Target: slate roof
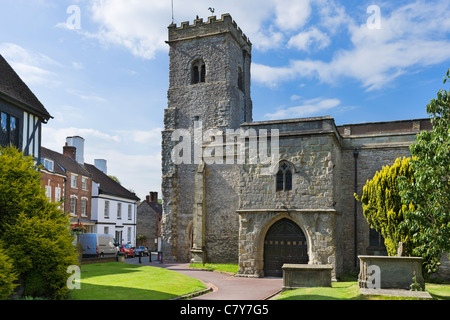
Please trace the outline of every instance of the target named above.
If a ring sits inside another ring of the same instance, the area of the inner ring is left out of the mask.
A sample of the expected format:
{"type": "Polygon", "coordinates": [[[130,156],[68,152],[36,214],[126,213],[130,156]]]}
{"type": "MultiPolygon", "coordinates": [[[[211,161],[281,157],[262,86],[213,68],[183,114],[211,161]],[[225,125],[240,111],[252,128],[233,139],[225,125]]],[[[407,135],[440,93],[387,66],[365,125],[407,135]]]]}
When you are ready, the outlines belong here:
{"type": "Polygon", "coordinates": [[[99,190],[100,193],[103,194],[111,195],[135,201],[141,200],[133,193],[128,190],[105,174],[100,170],[93,165],[85,163],[85,167],[91,174],[94,181],[100,185],[99,190]]]}
{"type": "Polygon", "coordinates": [[[0,53],[0,96],[7,100],[12,100],[14,104],[18,104],[22,108],[31,113],[43,118],[44,122],[48,121],[52,117],[43,105],[29,88],[22,80],[0,53]]]}
{"type": "Polygon", "coordinates": [[[139,206],[146,204],[154,211],[159,214],[162,214],[162,205],[158,203],[153,202],[145,200],[139,206]]]}
{"type": "Polygon", "coordinates": [[[61,169],[64,175],[66,171],[92,178],[91,172],[89,172],[78,163],[69,157],[65,156],[64,155],[41,146],[41,157],[50,159],[54,161],[54,171],[61,174],[61,169]]]}

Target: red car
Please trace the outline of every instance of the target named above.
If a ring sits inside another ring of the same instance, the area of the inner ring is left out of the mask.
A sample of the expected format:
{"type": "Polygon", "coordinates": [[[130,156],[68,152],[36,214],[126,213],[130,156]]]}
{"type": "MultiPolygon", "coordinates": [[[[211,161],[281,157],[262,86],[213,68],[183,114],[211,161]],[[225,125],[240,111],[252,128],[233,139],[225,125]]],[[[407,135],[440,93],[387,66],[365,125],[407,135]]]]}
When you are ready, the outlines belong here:
{"type": "Polygon", "coordinates": [[[134,257],[134,250],[131,246],[130,244],[120,244],[119,247],[119,252],[124,252],[129,257],[134,257]]]}

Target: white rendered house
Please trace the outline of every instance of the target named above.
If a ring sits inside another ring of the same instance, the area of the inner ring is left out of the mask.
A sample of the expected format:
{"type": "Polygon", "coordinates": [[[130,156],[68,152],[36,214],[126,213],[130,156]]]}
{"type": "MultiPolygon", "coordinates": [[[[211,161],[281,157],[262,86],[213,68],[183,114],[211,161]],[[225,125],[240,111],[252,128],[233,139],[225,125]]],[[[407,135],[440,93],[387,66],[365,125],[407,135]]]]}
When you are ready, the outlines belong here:
{"type": "Polygon", "coordinates": [[[136,219],[137,205],[140,199],[133,193],[128,190],[112,179],[107,175],[106,160],[95,160],[95,165],[86,164],[86,169],[93,175],[92,196],[91,219],[97,221],[96,226],[96,233],[101,234],[110,234],[114,236],[117,244],[129,244],[132,246],[136,246],[136,219]]]}

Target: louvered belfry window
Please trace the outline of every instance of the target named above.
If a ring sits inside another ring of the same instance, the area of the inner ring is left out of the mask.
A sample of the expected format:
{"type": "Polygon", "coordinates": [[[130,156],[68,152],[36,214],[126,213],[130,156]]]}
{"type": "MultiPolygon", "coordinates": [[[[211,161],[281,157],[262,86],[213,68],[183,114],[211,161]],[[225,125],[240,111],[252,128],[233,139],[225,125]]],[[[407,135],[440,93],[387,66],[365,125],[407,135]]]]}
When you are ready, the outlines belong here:
{"type": "Polygon", "coordinates": [[[193,84],[204,83],[206,79],[206,66],[203,60],[201,59],[197,59],[192,65],[192,69],[191,84],[193,84]]]}

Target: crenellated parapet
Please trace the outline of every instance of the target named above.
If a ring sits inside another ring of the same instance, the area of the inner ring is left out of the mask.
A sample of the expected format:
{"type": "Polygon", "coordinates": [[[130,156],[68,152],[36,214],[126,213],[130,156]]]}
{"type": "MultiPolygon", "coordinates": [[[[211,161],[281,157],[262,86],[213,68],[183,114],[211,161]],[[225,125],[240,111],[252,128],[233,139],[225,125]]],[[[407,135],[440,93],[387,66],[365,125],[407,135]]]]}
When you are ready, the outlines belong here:
{"type": "Polygon", "coordinates": [[[250,47],[247,51],[251,51],[252,44],[247,36],[243,32],[237,24],[232,18],[230,14],[223,14],[219,20],[216,16],[210,16],[206,22],[201,18],[195,19],[193,25],[188,22],[182,22],[180,26],[176,24],[172,24],[168,26],[169,35],[167,43],[182,41],[211,36],[215,36],[226,33],[230,33],[242,47],[250,47]]]}

